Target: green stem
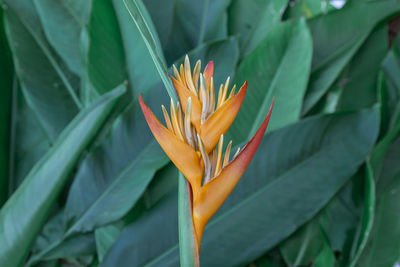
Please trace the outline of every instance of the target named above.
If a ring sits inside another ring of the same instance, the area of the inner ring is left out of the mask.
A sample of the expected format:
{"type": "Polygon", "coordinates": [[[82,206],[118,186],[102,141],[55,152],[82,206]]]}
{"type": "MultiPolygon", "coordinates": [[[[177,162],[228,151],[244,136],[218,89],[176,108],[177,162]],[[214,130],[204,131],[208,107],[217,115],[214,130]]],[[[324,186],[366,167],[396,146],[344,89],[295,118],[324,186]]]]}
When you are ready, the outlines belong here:
{"type": "Polygon", "coordinates": [[[182,174],[180,172],[179,177],[178,207],[179,236],[180,262],[182,267],[199,267],[199,250],[198,248],[194,230],[192,216],[192,204],[190,188],[189,184],[182,174]]]}

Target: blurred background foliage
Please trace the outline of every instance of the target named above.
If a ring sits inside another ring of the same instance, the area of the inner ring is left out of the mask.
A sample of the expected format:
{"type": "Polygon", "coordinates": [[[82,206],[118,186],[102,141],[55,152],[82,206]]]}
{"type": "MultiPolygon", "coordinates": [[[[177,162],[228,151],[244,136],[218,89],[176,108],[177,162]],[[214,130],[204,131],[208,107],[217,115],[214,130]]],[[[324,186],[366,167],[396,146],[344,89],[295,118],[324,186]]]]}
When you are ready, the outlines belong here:
{"type": "Polygon", "coordinates": [[[247,79],[249,88],[241,110],[228,135],[236,145],[241,145],[253,135],[275,96],[275,106],[268,131],[256,155],[239,184],[207,226],[203,240],[201,260],[202,266],[355,266],[392,267],[400,258],[400,38],[396,36],[399,26],[400,0],[349,0],[338,9],[338,1],[318,0],[135,0],[151,34],[145,38],[121,0],[0,0],[0,145],[0,266],[179,266],[177,209],[177,171],[154,140],[139,109],[137,98],[140,92],[158,117],[162,115],[160,105],[170,101],[157,68],[162,66],[170,70],[173,63],[180,64],[186,53],[193,61],[201,58],[203,66],[210,60],[215,61],[215,81],[219,85],[229,74],[239,86],[247,79]],[[154,42],[150,50],[145,43],[150,39],[154,42]]]}

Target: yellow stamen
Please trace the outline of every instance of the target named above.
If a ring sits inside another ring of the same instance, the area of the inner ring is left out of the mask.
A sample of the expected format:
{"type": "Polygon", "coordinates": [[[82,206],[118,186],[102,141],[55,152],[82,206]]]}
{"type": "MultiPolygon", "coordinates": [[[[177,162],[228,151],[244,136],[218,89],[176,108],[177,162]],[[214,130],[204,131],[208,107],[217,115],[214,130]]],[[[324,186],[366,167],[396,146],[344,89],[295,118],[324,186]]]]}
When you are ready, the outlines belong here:
{"type": "Polygon", "coordinates": [[[198,95],[194,85],[193,83],[191,71],[190,62],[188,56],[186,55],[184,62],[185,77],[186,83],[189,88],[196,96],[198,95]]]}
{"type": "Polygon", "coordinates": [[[224,86],[223,88],[223,84],[221,84],[219,90],[218,95],[217,108],[217,110],[219,106],[220,108],[221,104],[223,91],[224,86]]]}
{"type": "Polygon", "coordinates": [[[191,98],[189,97],[184,122],[184,127],[187,143],[188,141],[188,144],[194,148],[195,148],[195,144],[193,138],[193,133],[191,127],[191,98]]]}
{"type": "Polygon", "coordinates": [[[173,101],[171,98],[171,118],[174,131],[176,136],[182,141],[184,141],[184,139],[182,134],[180,130],[178,119],[178,118],[173,101]]]}
{"type": "Polygon", "coordinates": [[[181,63],[180,68],[180,76],[182,84],[186,87],[187,86],[186,83],[184,69],[183,65],[181,63]]]}
{"type": "Polygon", "coordinates": [[[169,131],[174,132],[170,119],[170,118],[166,109],[164,105],[162,105],[162,109],[163,113],[167,126],[168,130],[171,130],[169,131]]]}
{"type": "Polygon", "coordinates": [[[232,141],[230,141],[227,146],[224,158],[223,167],[224,168],[229,162],[230,152],[232,144],[232,141]]]}
{"type": "Polygon", "coordinates": [[[205,149],[201,140],[200,136],[197,133],[197,138],[199,146],[200,151],[203,159],[204,165],[204,184],[208,183],[210,181],[211,177],[211,166],[209,157],[205,149]]]}
{"type": "Polygon", "coordinates": [[[231,91],[228,98],[229,99],[235,95],[236,83],[231,90],[231,91]]]}
{"type": "Polygon", "coordinates": [[[211,77],[210,88],[209,98],[208,113],[209,115],[213,113],[215,108],[215,91],[213,77],[211,77]]]}
{"type": "Polygon", "coordinates": [[[197,92],[198,90],[198,83],[200,75],[201,67],[201,62],[199,59],[196,63],[193,73],[193,82],[195,86],[196,90],[197,92]]]}
{"type": "Polygon", "coordinates": [[[218,145],[218,153],[216,165],[214,175],[214,177],[218,175],[222,168],[222,158],[223,142],[223,135],[221,135],[218,145]]]}
{"type": "Polygon", "coordinates": [[[180,128],[180,132],[181,132],[184,138],[185,138],[184,125],[183,126],[182,110],[180,106],[180,104],[178,101],[177,105],[177,109],[178,123],[180,124],[178,124],[180,128]]]}
{"type": "Polygon", "coordinates": [[[240,151],[240,147],[239,147],[233,157],[233,159],[235,159],[237,155],[238,155],[240,151]]]}
{"type": "Polygon", "coordinates": [[[230,77],[228,77],[224,86],[223,92],[222,95],[220,105],[216,108],[218,108],[224,104],[226,99],[228,89],[230,80],[230,77]]]}
{"type": "Polygon", "coordinates": [[[178,70],[175,65],[173,65],[173,69],[174,75],[177,80],[182,83],[182,81],[178,70]]]}

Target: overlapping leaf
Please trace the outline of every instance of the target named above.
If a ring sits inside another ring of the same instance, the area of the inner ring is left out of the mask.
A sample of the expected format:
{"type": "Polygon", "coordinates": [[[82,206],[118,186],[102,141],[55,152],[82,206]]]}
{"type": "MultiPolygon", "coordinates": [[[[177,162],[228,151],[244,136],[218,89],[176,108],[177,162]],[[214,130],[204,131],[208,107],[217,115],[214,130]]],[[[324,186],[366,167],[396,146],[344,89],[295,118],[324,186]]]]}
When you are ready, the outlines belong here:
{"type": "Polygon", "coordinates": [[[303,114],[308,112],[326,92],[366,39],[375,26],[383,20],[400,11],[400,1],[396,0],[385,0],[381,1],[356,1],[355,3],[346,5],[340,10],[331,12],[324,16],[318,16],[312,19],[308,22],[313,40],[313,49],[312,72],[305,99],[303,109],[303,114]]]}
{"type": "MultiPolygon", "coordinates": [[[[360,112],[317,117],[300,122],[267,135],[259,150],[266,153],[257,153],[250,167],[237,187],[206,228],[202,246],[201,264],[210,266],[243,264],[256,258],[287,236],[319,210],[347,180],[356,170],[374,143],[377,136],[378,115],[377,109],[360,112]],[[323,164],[324,169],[316,168],[323,164]]],[[[105,259],[104,266],[140,266],[146,264],[150,266],[175,266],[178,262],[176,204],[176,199],[172,198],[156,206],[153,211],[133,223],[123,231],[120,238],[105,259]],[[160,242],[149,244],[145,241],[156,237],[160,242]]]]}
{"type": "Polygon", "coordinates": [[[89,108],[82,111],[71,123],[59,138],[52,149],[40,160],[30,172],[24,182],[6,203],[0,212],[0,264],[6,266],[17,266],[22,264],[29,252],[30,247],[40,230],[58,196],[74,168],[82,153],[87,146],[95,137],[97,133],[108,117],[118,99],[124,92],[124,88],[118,88],[105,96],[89,108]]]}
{"type": "Polygon", "coordinates": [[[302,101],[306,88],[310,69],[312,49],[311,38],[304,19],[281,24],[274,28],[252,53],[244,58],[237,71],[236,82],[241,85],[246,79],[248,82],[248,89],[241,108],[236,119],[229,132],[232,136],[235,143],[243,142],[249,139],[253,135],[267,113],[269,105],[274,97],[277,104],[269,125],[269,129],[273,130],[298,120],[300,116],[302,101]]]}

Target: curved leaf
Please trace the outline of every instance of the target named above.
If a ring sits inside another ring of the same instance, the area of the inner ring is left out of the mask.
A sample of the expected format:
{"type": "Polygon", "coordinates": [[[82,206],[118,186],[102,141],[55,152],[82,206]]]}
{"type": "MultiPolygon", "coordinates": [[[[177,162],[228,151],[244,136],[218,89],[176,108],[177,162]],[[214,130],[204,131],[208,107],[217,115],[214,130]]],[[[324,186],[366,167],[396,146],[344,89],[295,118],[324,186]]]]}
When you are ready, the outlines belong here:
{"type": "Polygon", "coordinates": [[[20,0],[10,3],[11,7],[5,12],[6,29],[14,59],[15,68],[28,104],[35,113],[51,141],[54,141],[59,134],[72,119],[76,114],[81,106],[81,104],[75,90],[72,86],[71,80],[52,52],[45,38],[40,30],[40,23],[37,18],[32,1],[24,1],[23,8],[20,0]],[[23,13],[27,10],[30,10],[28,14],[23,13]]]}
{"type": "Polygon", "coordinates": [[[269,129],[273,130],[299,120],[303,97],[305,92],[311,63],[312,45],[311,38],[305,22],[303,19],[295,21],[283,23],[274,28],[252,53],[244,58],[238,69],[235,82],[240,85],[248,80],[248,89],[241,108],[229,132],[233,138],[235,143],[240,143],[250,139],[262,122],[268,111],[269,105],[274,97],[276,102],[275,109],[269,125],[269,129]]]}
{"type": "Polygon", "coordinates": [[[369,240],[356,266],[376,267],[393,266],[400,259],[400,245],[398,241],[400,237],[400,220],[399,218],[400,210],[398,202],[400,191],[400,173],[398,173],[391,182],[391,183],[387,185],[384,191],[378,196],[376,208],[375,220],[369,240]]]}
{"type": "Polygon", "coordinates": [[[364,249],[370,235],[373,224],[375,211],[375,181],[373,175],[373,171],[368,160],[366,164],[365,179],[365,185],[364,208],[360,228],[357,234],[357,238],[355,238],[355,250],[353,257],[352,257],[348,266],[350,267],[355,266],[364,249]]]}
{"type": "Polygon", "coordinates": [[[37,8],[38,14],[43,26],[44,31],[48,40],[70,69],[76,74],[80,76],[82,69],[82,59],[80,47],[80,34],[83,27],[87,22],[89,18],[90,9],[91,5],[91,1],[81,1],[75,0],[71,1],[63,0],[59,1],[45,0],[34,0],[33,2],[37,8]]]}
{"type": "Polygon", "coordinates": [[[177,98],[176,92],[169,77],[168,71],[165,64],[162,59],[158,49],[157,44],[145,19],[142,13],[140,6],[141,2],[137,3],[138,0],[123,0],[132,18],[140,32],[154,63],[167,91],[171,98],[173,98],[176,102],[177,98]]]}
{"type": "Polygon", "coordinates": [[[82,111],[63,132],[53,147],[35,166],[30,172],[22,184],[2,208],[0,212],[0,265],[5,266],[20,266],[29,252],[31,246],[47,217],[60,192],[67,181],[82,153],[90,142],[95,138],[97,132],[107,119],[115,104],[117,99],[124,93],[125,89],[121,87],[106,95],[90,107],[82,111]]]}
{"type": "Polygon", "coordinates": [[[324,16],[318,16],[310,20],[308,23],[313,40],[313,49],[312,72],[305,99],[302,113],[306,114],[326,92],[369,35],[372,30],[379,22],[400,11],[400,0],[383,0],[381,1],[358,1],[345,5],[342,9],[331,12],[324,16]]]}
{"type": "Polygon", "coordinates": [[[229,11],[228,24],[230,33],[238,35],[242,55],[252,52],[257,45],[262,41],[275,26],[279,24],[285,9],[288,2],[287,0],[274,0],[270,1],[248,0],[237,0],[232,2],[229,11]]]}
{"type": "Polygon", "coordinates": [[[230,1],[226,0],[201,0],[197,1],[185,0],[146,0],[144,2],[154,22],[163,47],[168,64],[172,63],[189,51],[202,44],[208,42],[226,38],[227,36],[227,17],[226,10],[230,1]]]}

